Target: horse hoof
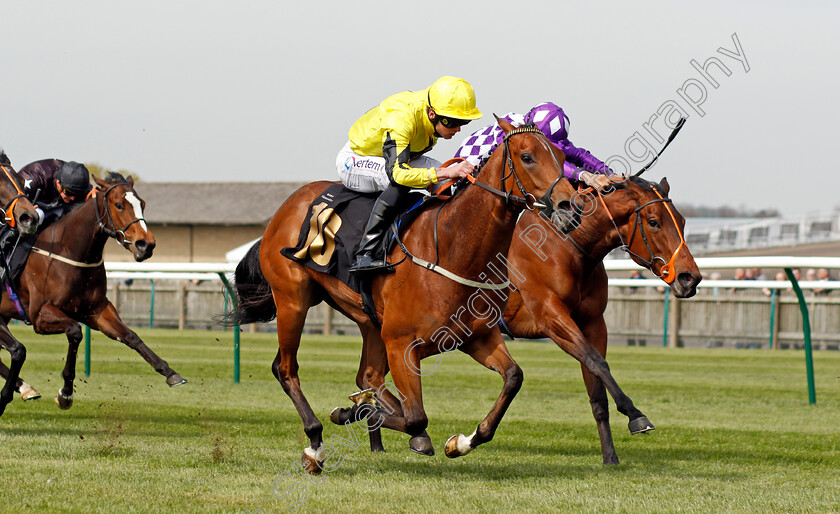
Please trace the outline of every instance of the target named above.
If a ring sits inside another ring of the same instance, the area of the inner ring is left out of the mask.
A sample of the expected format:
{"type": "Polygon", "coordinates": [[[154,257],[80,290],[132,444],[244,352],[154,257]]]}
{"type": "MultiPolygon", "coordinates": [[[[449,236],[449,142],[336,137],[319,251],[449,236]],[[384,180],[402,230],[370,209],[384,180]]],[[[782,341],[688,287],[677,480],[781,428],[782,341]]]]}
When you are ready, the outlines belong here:
{"type": "Polygon", "coordinates": [[[30,385],[24,382],[20,389],[21,398],[23,401],[27,401],[39,399],[42,395],[30,385]]]}
{"type": "Polygon", "coordinates": [[[172,388],[183,384],[189,381],[180,375],[181,374],[176,373],[166,379],[167,384],[172,388]]]}
{"type": "Polygon", "coordinates": [[[633,435],[650,431],[655,429],[654,425],[649,421],[647,417],[642,416],[629,422],[628,427],[630,431],[633,435]]]}
{"type": "Polygon", "coordinates": [[[377,408],[381,408],[377,400],[376,394],[374,389],[369,388],[351,394],[347,397],[357,405],[370,404],[377,408]]]}
{"type": "Polygon", "coordinates": [[[56,403],[59,408],[63,410],[67,410],[71,408],[73,404],[73,395],[65,396],[60,391],[55,398],[56,403]]]}
{"type": "Polygon", "coordinates": [[[317,450],[317,451],[310,448],[306,448],[302,456],[302,464],[305,471],[311,475],[320,475],[323,470],[323,466],[324,462],[322,449],[317,450]]]}
{"type": "Polygon", "coordinates": [[[409,442],[410,449],[414,452],[422,455],[433,456],[435,453],[430,437],[426,434],[422,434],[417,436],[412,437],[409,442]]]}
{"type": "Polygon", "coordinates": [[[342,425],[347,423],[350,419],[350,413],[352,409],[348,408],[337,407],[331,411],[330,416],[330,421],[337,425],[342,425]]]}
{"type": "Polygon", "coordinates": [[[450,458],[454,458],[466,455],[472,450],[469,439],[462,434],[461,434],[450,437],[446,442],[445,447],[445,455],[450,458]]]}

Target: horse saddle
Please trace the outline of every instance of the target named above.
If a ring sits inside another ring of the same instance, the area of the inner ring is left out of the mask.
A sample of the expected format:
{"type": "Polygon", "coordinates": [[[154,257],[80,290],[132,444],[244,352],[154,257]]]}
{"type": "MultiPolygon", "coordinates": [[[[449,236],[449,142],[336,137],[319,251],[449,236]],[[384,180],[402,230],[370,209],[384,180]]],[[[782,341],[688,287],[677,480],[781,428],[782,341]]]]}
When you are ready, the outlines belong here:
{"type": "MultiPolygon", "coordinates": [[[[340,280],[358,293],[362,292],[362,284],[360,278],[349,273],[349,269],[352,264],[371,212],[379,193],[361,193],[348,189],[339,183],[330,186],[311,202],[308,213],[303,222],[296,247],[282,248],[281,254],[316,271],[328,274],[340,280]]],[[[401,231],[421,212],[424,201],[428,197],[418,192],[416,201],[411,208],[398,219],[398,225],[401,231]]],[[[389,242],[388,248],[393,244],[393,226],[384,239],[389,242]]]]}

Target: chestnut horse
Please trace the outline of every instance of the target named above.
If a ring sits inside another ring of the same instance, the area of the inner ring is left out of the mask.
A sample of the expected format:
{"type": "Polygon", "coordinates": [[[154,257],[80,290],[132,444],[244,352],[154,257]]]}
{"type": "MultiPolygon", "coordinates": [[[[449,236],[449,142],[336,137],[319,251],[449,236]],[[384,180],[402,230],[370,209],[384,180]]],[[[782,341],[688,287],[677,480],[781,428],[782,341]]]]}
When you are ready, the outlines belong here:
{"type": "MultiPolygon", "coordinates": [[[[323,300],[357,323],[368,340],[375,338],[380,344],[363,350],[363,362],[374,351],[377,359],[388,360],[396,386],[403,392],[402,411],[406,416],[398,418],[379,412],[381,425],[411,434],[410,448],[420,453],[432,453],[431,443],[425,432],[428,422],[422,399],[420,359],[440,353],[447,344],[454,345],[488,368],[500,373],[505,384],[489,414],[470,437],[458,436],[451,456],[462,455],[492,438],[504,414],[522,384],[522,372],[508,352],[495,321],[475,313],[482,288],[508,288],[505,278],[487,279],[492,259],[501,258],[502,278],[506,275],[504,259],[510,246],[518,215],[525,209],[535,207],[535,197],[547,196],[553,207],[567,200],[574,191],[562,177],[563,155],[533,126],[516,128],[499,119],[506,139],[472,178],[473,183],[438,208],[422,212],[401,237],[407,252],[435,263],[427,266],[410,261],[397,266],[392,274],[376,275],[372,282],[372,292],[381,324],[381,332],[362,310],[361,296],[333,277],[312,270],[281,255],[280,249],[297,245],[300,228],[313,200],[333,183],[317,182],[304,186],[287,199],[272,218],[261,242],[254,246],[238,266],[235,279],[239,302],[234,318],[243,323],[277,318],[279,349],[271,369],[299,413],[310,442],[303,455],[304,468],[312,474],[320,473],[323,464],[322,425],[302,393],[298,376],[297,354],[307,309],[323,300]],[[428,267],[451,272],[460,282],[431,271],[428,267]]],[[[389,261],[396,262],[402,255],[401,248],[392,250],[389,261]]]]}
{"type": "MultiPolygon", "coordinates": [[[[572,198],[575,205],[584,204],[580,226],[566,235],[556,229],[542,213],[524,212],[517,226],[510,251],[511,282],[515,286],[504,311],[504,319],[514,336],[526,338],[549,338],[580,362],[601,441],[604,464],[618,464],[612,440],[605,387],[613,397],[620,412],[628,416],[630,432],[634,434],[652,430],[653,426],[620,388],[611,374],[606,359],[607,330],[603,315],[607,304],[608,286],[603,259],[614,248],[624,248],[635,262],[649,269],[669,284],[674,295],[681,298],[692,297],[701,278],[699,270],[683,239],[684,219],[670,203],[668,182],[664,179],[657,185],[635,177],[622,181],[615,181],[610,191],[602,196],[590,188],[581,191],[572,198]]],[[[388,361],[370,359],[360,367],[356,384],[361,388],[375,390],[383,401],[393,408],[390,391],[383,387],[388,361]]],[[[332,419],[336,424],[359,420],[356,408],[338,409],[332,419]]],[[[372,451],[383,451],[380,433],[375,429],[370,432],[372,451]]],[[[371,346],[382,344],[374,338],[366,339],[363,346],[372,354],[371,346]]]]}
{"type": "MultiPolygon", "coordinates": [[[[103,263],[103,249],[109,238],[113,238],[139,262],[151,257],[156,242],[143,217],[145,202],[136,194],[132,177],[125,178],[117,173],[109,173],[105,180],[94,177],[97,187],[88,199],[41,232],[37,239],[20,278],[19,297],[36,334],[66,334],[69,345],[63,374],[64,384],[55,399],[60,408],[69,409],[72,405],[77,351],[82,338],[80,322],[134,349],[165,378],[171,388],[187,381],[159,357],[131,330],[123,323],[107,296],[106,272],[103,263]]],[[[11,318],[23,319],[9,299],[4,297],[0,307],[0,316],[7,321],[11,318]]],[[[5,376],[7,369],[0,364],[0,374],[5,376]]],[[[15,384],[19,391],[24,382],[20,380],[15,384]]]]}
{"type": "MultiPolygon", "coordinates": [[[[23,194],[19,175],[13,168],[9,159],[5,152],[0,147],[0,205],[2,205],[2,216],[0,224],[7,224],[21,235],[29,235],[34,234],[37,228],[38,215],[31,203],[23,194]]],[[[6,381],[0,393],[0,417],[4,412],[6,405],[12,401],[15,387],[22,366],[26,357],[26,349],[9,331],[5,323],[0,323],[0,347],[8,351],[11,357],[11,368],[8,373],[6,381]]]]}

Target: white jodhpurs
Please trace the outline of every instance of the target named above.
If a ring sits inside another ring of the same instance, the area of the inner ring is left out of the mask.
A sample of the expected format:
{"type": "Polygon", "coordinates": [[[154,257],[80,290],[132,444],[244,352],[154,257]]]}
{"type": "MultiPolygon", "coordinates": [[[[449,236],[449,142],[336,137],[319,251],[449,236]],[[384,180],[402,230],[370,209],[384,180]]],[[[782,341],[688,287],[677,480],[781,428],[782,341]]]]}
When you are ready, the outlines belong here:
{"type": "MultiPolygon", "coordinates": [[[[385,158],[380,156],[361,156],[352,151],[349,140],[337,155],[336,162],[337,172],[342,183],[349,189],[364,193],[381,192],[391,184],[385,168],[385,158]]],[[[423,155],[410,161],[409,166],[423,168],[431,168],[438,167],[442,164],[435,159],[423,155]]]]}

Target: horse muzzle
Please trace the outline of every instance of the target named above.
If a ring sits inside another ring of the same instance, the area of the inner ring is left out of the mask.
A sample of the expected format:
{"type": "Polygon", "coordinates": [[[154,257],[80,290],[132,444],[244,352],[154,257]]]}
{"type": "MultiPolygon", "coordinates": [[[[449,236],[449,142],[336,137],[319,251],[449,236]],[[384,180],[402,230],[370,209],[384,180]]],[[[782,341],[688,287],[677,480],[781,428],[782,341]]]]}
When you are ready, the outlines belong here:
{"type": "Polygon", "coordinates": [[[696,293],[696,289],[702,278],[702,277],[694,273],[688,272],[683,272],[678,274],[676,279],[670,284],[671,290],[675,297],[680,298],[692,298],[696,293]]]}
{"type": "Polygon", "coordinates": [[[568,200],[564,200],[552,209],[550,215],[551,222],[564,234],[569,233],[580,225],[580,211],[573,206],[572,202],[568,200]]]}
{"type": "Polygon", "coordinates": [[[151,257],[154,249],[156,245],[154,241],[148,241],[144,239],[134,241],[131,245],[131,250],[134,257],[137,262],[141,262],[151,257]]]}
{"type": "Polygon", "coordinates": [[[25,212],[16,217],[16,228],[21,235],[31,235],[36,232],[38,225],[38,221],[37,216],[32,215],[27,212],[25,212]]]}

